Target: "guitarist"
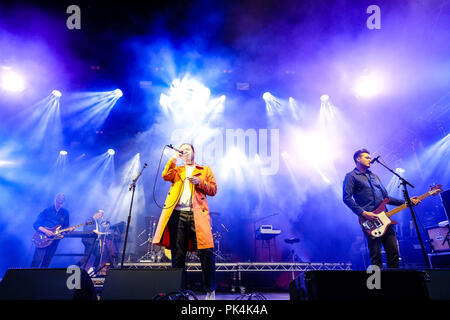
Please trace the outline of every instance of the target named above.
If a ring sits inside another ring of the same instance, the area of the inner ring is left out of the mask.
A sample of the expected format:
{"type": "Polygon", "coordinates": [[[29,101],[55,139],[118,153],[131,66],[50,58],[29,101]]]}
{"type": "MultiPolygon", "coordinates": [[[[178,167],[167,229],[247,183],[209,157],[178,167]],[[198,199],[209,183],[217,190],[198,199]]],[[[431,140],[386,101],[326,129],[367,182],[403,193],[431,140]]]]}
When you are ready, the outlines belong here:
{"type": "MultiPolygon", "coordinates": [[[[369,170],[371,163],[371,157],[369,151],[364,148],[355,152],[353,158],[357,168],[346,174],[343,186],[343,201],[357,216],[361,215],[370,220],[376,220],[376,215],[372,211],[376,209],[383,201],[386,197],[390,199],[388,204],[397,206],[401,205],[406,201],[389,196],[378,176],[373,173],[369,170]]],[[[381,244],[384,247],[387,258],[387,264],[388,268],[399,268],[399,249],[395,231],[392,225],[390,225],[383,236],[375,238],[362,231],[366,237],[369,251],[371,265],[377,265],[381,270],[382,264],[381,244]]],[[[412,197],[411,201],[413,205],[417,205],[421,201],[416,197],[412,197]]]]}
{"type": "MultiPolygon", "coordinates": [[[[63,228],[67,228],[69,225],[69,212],[63,208],[65,201],[65,195],[60,193],[55,196],[54,205],[43,210],[39,215],[33,226],[36,231],[40,231],[44,233],[48,236],[52,236],[55,234],[50,229],[59,225],[63,228]]],[[[60,240],[55,240],[52,244],[44,248],[35,248],[33,259],[31,265],[34,268],[47,268],[49,265],[54,255],[60,240]]],[[[70,228],[68,232],[72,232],[74,228],[70,228]]]]}

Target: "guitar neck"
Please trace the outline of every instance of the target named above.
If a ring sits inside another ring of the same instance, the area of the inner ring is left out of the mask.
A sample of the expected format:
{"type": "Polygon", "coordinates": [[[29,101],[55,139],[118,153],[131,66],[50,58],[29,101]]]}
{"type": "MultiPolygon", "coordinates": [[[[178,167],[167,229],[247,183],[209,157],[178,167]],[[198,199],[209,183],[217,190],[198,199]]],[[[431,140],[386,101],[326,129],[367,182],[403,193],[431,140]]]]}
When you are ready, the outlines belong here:
{"type": "Polygon", "coordinates": [[[87,223],[84,223],[80,224],[67,228],[60,230],[59,231],[60,233],[63,232],[67,231],[71,228],[77,228],[86,224],[87,223]]]}
{"type": "MultiPolygon", "coordinates": [[[[387,212],[386,213],[387,216],[390,217],[399,212],[407,208],[407,206],[406,201],[405,203],[387,212]]],[[[418,197],[420,201],[428,197],[433,194],[431,191],[430,191],[418,197]]]]}

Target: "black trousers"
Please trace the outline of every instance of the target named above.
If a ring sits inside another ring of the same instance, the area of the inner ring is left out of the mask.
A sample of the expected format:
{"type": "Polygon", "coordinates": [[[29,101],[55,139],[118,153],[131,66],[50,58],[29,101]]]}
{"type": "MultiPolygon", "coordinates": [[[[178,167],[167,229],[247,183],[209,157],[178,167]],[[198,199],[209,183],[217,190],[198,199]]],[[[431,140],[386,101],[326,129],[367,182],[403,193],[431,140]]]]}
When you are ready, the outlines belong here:
{"type": "Polygon", "coordinates": [[[59,244],[59,240],[54,240],[51,245],[48,246],[44,248],[35,248],[35,250],[31,265],[32,268],[48,268],[54,255],[59,244]]]}
{"type": "Polygon", "coordinates": [[[85,245],[85,254],[80,260],[77,264],[79,266],[84,268],[87,263],[90,259],[92,257],[94,257],[94,261],[92,267],[95,270],[98,266],[100,262],[100,249],[99,240],[95,239],[94,241],[86,242],[82,243],[85,245]]]}
{"type": "Polygon", "coordinates": [[[171,247],[172,265],[175,268],[183,268],[184,278],[186,280],[186,255],[187,257],[189,238],[192,241],[199,257],[202,269],[202,274],[204,289],[208,292],[214,291],[216,288],[215,263],[213,248],[203,249],[197,249],[197,244],[193,212],[180,211],[174,210],[169,220],[168,225],[170,236],[171,247]]]}
{"type": "Polygon", "coordinates": [[[387,264],[387,268],[399,268],[399,249],[396,234],[394,229],[392,225],[388,227],[388,228],[383,236],[378,238],[374,238],[370,236],[364,231],[367,241],[370,259],[372,265],[377,265],[381,270],[382,266],[382,259],[381,246],[382,244],[386,252],[387,264]]]}

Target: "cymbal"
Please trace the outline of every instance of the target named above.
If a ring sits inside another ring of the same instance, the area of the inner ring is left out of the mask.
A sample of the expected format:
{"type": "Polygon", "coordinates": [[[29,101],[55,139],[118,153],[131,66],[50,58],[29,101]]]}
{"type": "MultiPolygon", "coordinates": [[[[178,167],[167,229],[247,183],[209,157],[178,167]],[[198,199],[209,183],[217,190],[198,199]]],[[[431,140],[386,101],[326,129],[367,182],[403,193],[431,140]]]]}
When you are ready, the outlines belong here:
{"type": "Polygon", "coordinates": [[[285,242],[289,244],[292,244],[300,242],[300,239],[296,238],[287,238],[289,239],[284,239],[285,242]]]}

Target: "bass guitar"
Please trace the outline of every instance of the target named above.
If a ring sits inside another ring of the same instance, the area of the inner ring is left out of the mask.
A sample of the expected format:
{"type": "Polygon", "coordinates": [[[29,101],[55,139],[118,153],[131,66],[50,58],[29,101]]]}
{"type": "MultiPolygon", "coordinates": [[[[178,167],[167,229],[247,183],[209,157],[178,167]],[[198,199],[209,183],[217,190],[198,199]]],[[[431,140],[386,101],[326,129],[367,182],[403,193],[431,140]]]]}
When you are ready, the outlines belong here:
{"type": "Polygon", "coordinates": [[[39,230],[33,235],[32,240],[33,244],[38,248],[44,248],[52,244],[53,241],[58,239],[62,239],[63,237],[63,233],[66,232],[72,228],[77,228],[86,225],[90,225],[94,224],[94,221],[91,221],[63,229],[62,230],[60,225],[52,228],[47,228],[48,230],[53,232],[54,234],[53,236],[49,236],[41,231],[39,230]]]}
{"type": "MultiPolygon", "coordinates": [[[[402,205],[397,207],[390,211],[386,212],[386,205],[390,200],[387,198],[372,212],[377,215],[377,218],[373,220],[368,219],[361,215],[359,218],[359,222],[364,231],[373,237],[380,237],[384,235],[386,231],[389,226],[397,224],[397,222],[390,219],[395,214],[407,208],[406,202],[402,205]]],[[[430,188],[430,191],[418,197],[421,201],[422,200],[432,195],[436,195],[443,191],[441,188],[443,186],[441,185],[430,188]]]]}

